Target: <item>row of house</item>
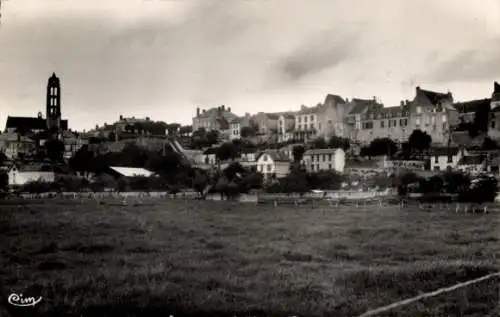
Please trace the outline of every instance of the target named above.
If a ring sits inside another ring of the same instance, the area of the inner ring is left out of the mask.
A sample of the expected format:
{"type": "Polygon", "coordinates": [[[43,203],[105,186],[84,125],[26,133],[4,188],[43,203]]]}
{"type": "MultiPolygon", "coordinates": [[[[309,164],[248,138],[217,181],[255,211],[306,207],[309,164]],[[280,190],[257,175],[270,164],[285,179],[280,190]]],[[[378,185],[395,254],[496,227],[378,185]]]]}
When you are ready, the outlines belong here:
{"type": "MultiPolygon", "coordinates": [[[[489,172],[499,176],[500,157],[499,153],[480,154],[460,147],[434,147],[428,152],[426,160],[407,160],[389,159],[385,156],[368,159],[348,157],[342,149],[311,149],[304,152],[301,162],[308,172],[329,171],[335,171],[340,173],[366,176],[372,173],[383,173],[391,174],[409,170],[422,172],[427,171],[431,172],[458,171],[470,174],[482,172],[489,172]]],[[[294,159],[292,149],[294,144],[278,149],[259,150],[255,149],[244,149],[236,160],[245,167],[254,167],[256,171],[262,173],[266,180],[273,177],[282,178],[289,174],[294,159]]],[[[197,157],[198,167],[205,168],[212,168],[218,165],[224,167],[230,163],[217,161],[217,148],[209,148],[197,157]]]]}
{"type": "Polygon", "coordinates": [[[451,137],[452,131],[462,122],[471,122],[474,118],[475,112],[481,107],[487,107],[492,110],[493,115],[490,124],[491,135],[493,139],[500,139],[500,85],[495,82],[491,98],[461,102],[454,102],[451,92],[441,93],[416,87],[414,100],[401,101],[400,106],[386,107],[375,98],[371,99],[345,99],[337,95],[327,95],[324,102],[312,107],[303,106],[297,111],[292,111],[277,113],[266,113],[262,112],[252,115],[247,113],[242,118],[231,112],[231,108],[223,106],[201,111],[198,107],[196,115],[193,119],[193,129],[217,130],[228,139],[241,138],[241,130],[246,127],[254,127],[257,135],[266,140],[280,142],[292,140],[305,141],[319,137],[329,137],[333,135],[346,138],[362,143],[370,143],[373,139],[387,137],[400,142],[406,141],[413,131],[418,128],[431,136],[434,143],[439,144],[446,144],[451,137]]]}

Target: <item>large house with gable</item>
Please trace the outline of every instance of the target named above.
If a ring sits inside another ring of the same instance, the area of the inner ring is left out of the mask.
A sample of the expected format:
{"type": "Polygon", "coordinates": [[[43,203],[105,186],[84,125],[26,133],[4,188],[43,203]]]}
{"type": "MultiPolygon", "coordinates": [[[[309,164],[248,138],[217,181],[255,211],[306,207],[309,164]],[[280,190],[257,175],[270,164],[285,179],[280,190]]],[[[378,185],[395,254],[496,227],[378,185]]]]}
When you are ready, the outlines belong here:
{"type": "Polygon", "coordinates": [[[451,93],[440,93],[422,89],[416,86],[416,95],[414,99],[409,105],[409,131],[419,129],[431,136],[433,143],[442,144],[446,144],[451,137],[451,131],[459,124],[459,113],[453,106],[453,97],[451,93]]]}

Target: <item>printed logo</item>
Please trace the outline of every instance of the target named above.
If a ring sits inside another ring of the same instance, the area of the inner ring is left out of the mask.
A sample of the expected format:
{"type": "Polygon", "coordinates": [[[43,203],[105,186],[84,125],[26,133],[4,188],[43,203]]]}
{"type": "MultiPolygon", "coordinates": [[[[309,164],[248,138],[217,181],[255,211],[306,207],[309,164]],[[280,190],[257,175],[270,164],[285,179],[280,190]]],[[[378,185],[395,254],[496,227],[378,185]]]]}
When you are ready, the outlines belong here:
{"type": "Polygon", "coordinates": [[[8,301],[11,305],[23,307],[32,306],[34,306],[39,303],[42,299],[40,296],[37,300],[33,297],[28,297],[24,298],[22,294],[17,294],[13,293],[8,297],[8,301]]]}

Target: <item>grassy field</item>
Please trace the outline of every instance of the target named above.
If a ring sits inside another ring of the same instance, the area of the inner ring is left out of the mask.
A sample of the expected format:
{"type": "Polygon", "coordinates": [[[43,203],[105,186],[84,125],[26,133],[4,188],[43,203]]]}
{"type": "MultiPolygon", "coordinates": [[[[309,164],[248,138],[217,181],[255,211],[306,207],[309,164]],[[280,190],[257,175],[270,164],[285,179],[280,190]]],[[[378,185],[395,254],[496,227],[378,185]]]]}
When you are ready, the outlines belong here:
{"type": "MultiPolygon", "coordinates": [[[[3,316],[169,316],[356,316],[368,310],[428,291],[485,275],[499,270],[500,246],[500,214],[472,215],[383,207],[344,207],[336,209],[327,207],[278,207],[222,202],[178,201],[159,201],[141,206],[112,204],[100,205],[95,202],[70,202],[62,201],[20,202],[0,205],[0,275],[3,316]],[[5,302],[10,293],[44,298],[36,307],[14,307],[5,302]]],[[[499,299],[499,278],[420,302],[379,316],[497,316],[499,299]]]]}

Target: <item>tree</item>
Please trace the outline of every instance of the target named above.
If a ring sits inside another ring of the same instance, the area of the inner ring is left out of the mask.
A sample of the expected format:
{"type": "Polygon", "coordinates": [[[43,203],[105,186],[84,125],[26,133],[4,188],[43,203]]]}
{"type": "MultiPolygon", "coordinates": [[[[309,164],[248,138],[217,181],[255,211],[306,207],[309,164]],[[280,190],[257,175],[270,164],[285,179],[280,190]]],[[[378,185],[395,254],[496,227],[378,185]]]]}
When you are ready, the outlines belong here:
{"type": "Polygon", "coordinates": [[[252,137],[256,135],[256,130],[251,126],[246,126],[242,128],[240,133],[241,137],[245,138],[252,137]]]}
{"type": "Polygon", "coordinates": [[[483,106],[482,107],[478,107],[476,111],[475,112],[473,123],[476,131],[484,133],[488,131],[489,124],[490,118],[490,108],[488,105],[487,107],[483,106]]]}
{"type": "Polygon", "coordinates": [[[64,144],[62,141],[55,139],[51,139],[47,141],[46,141],[44,145],[47,153],[47,157],[53,162],[61,162],[63,159],[65,148],[64,144]]]}
{"type": "Polygon", "coordinates": [[[0,171],[0,193],[3,192],[7,191],[9,183],[8,175],[6,172],[0,171]]]}
{"type": "Polygon", "coordinates": [[[230,159],[232,160],[238,157],[240,153],[240,149],[235,143],[231,142],[226,142],[221,145],[217,150],[216,157],[221,161],[229,160],[230,159]]]}
{"type": "Polygon", "coordinates": [[[204,173],[196,171],[193,180],[193,188],[200,194],[201,198],[205,199],[205,195],[206,196],[204,192],[209,183],[208,182],[208,178],[204,173]]]}
{"type": "Polygon", "coordinates": [[[328,144],[323,137],[318,137],[312,141],[312,147],[315,149],[324,149],[328,148],[328,144]]]}
{"type": "Polygon", "coordinates": [[[424,132],[418,129],[417,129],[413,131],[408,140],[409,147],[411,150],[415,150],[419,152],[421,152],[429,148],[432,142],[432,137],[425,132],[424,132]]]}
{"type": "Polygon", "coordinates": [[[345,151],[347,151],[350,147],[350,140],[348,139],[336,136],[332,136],[329,140],[328,145],[329,148],[341,148],[345,151]]]}
{"type": "Polygon", "coordinates": [[[443,187],[445,192],[458,194],[463,193],[467,191],[469,187],[471,182],[470,178],[466,175],[462,173],[458,172],[451,171],[443,174],[443,187]]]}
{"type": "Polygon", "coordinates": [[[293,158],[295,163],[299,163],[303,158],[304,152],[305,154],[305,150],[304,146],[300,145],[295,145],[292,150],[293,158]]]}
{"type": "Polygon", "coordinates": [[[334,171],[319,171],[319,172],[307,174],[306,180],[309,188],[321,189],[326,190],[336,190],[340,189],[343,181],[343,177],[338,173],[334,171]]]}
{"type": "Polygon", "coordinates": [[[209,131],[206,135],[206,141],[208,146],[210,146],[216,144],[217,144],[219,137],[219,132],[215,130],[211,130],[213,131],[209,131]]]}
{"type": "Polygon", "coordinates": [[[69,163],[70,167],[79,172],[83,173],[84,177],[88,176],[92,169],[92,162],[94,158],[94,153],[89,150],[88,145],[84,145],[70,158],[69,163]]]}
{"type": "Polygon", "coordinates": [[[388,138],[377,138],[372,141],[368,147],[362,148],[362,152],[361,156],[379,156],[384,155],[393,156],[397,151],[397,147],[396,143],[392,140],[388,138]]]}
{"type": "Polygon", "coordinates": [[[494,150],[499,148],[497,143],[489,137],[485,137],[485,138],[482,144],[481,149],[486,150],[494,150]]]}

